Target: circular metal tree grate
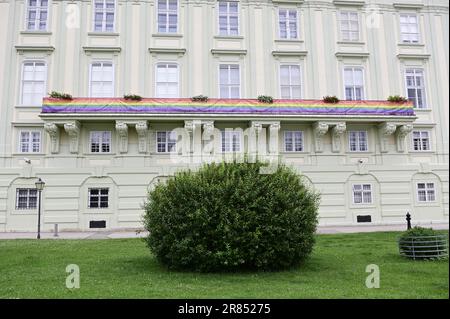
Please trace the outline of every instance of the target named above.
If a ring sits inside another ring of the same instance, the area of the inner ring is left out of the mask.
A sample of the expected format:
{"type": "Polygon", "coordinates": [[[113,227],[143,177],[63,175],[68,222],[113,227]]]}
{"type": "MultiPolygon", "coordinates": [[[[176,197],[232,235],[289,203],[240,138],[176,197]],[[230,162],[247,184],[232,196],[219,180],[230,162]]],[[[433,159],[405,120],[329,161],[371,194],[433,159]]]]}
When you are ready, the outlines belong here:
{"type": "Polygon", "coordinates": [[[448,250],[447,235],[435,235],[433,236],[412,236],[404,237],[399,239],[399,249],[400,255],[409,258],[416,260],[417,259],[442,259],[448,257],[448,250]]]}

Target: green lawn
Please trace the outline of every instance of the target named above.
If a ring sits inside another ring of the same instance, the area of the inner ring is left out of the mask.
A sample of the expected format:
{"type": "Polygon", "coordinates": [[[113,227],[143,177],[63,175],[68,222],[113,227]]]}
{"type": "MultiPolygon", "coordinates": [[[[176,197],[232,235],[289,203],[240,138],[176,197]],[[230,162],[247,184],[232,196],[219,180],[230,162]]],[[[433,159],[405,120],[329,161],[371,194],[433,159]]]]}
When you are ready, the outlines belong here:
{"type": "Polygon", "coordinates": [[[207,274],[172,272],[159,265],[141,239],[81,240],[0,240],[0,298],[448,298],[449,284],[449,274],[448,261],[412,261],[399,257],[396,244],[397,232],[379,232],[381,233],[325,235],[318,235],[314,252],[310,259],[300,267],[288,271],[276,272],[207,274]],[[81,288],[70,290],[65,287],[66,269],[67,264],[76,264],[80,266],[81,288]],[[380,289],[368,289],[365,285],[366,274],[365,269],[368,264],[377,264],[380,269],[380,289]]]}

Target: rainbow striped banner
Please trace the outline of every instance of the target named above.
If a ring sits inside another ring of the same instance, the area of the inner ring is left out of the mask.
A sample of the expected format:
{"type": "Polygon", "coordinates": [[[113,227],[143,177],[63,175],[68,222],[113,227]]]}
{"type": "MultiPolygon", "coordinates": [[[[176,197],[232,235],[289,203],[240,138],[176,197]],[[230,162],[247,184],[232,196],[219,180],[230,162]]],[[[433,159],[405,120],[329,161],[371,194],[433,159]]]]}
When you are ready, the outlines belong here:
{"type": "Polygon", "coordinates": [[[139,101],[127,100],[120,98],[75,98],[71,100],[65,100],[50,98],[43,98],[42,113],[85,113],[116,114],[120,113],[131,114],[225,114],[236,115],[240,114],[271,115],[366,115],[389,116],[415,116],[412,102],[402,103],[393,103],[385,101],[341,101],[336,104],[325,103],[321,100],[295,100],[279,99],[270,104],[262,103],[255,99],[210,99],[206,102],[194,102],[188,98],[150,98],[139,101]]]}

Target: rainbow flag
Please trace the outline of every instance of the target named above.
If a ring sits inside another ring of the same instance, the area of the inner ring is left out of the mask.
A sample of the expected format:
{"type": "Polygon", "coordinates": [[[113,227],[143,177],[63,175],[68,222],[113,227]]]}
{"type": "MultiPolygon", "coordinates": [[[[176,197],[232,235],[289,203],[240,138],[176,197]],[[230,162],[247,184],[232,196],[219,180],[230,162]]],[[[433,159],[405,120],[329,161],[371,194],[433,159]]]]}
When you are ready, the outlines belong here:
{"type": "Polygon", "coordinates": [[[282,99],[274,100],[272,104],[262,103],[255,99],[210,99],[206,102],[194,102],[189,98],[147,98],[140,101],[127,100],[120,98],[75,98],[71,100],[66,100],[50,98],[43,98],[42,113],[53,113],[82,114],[89,113],[112,114],[186,114],[207,115],[211,114],[250,115],[361,115],[396,116],[415,116],[412,102],[402,103],[394,103],[386,101],[341,101],[336,104],[325,103],[321,100],[296,100],[282,99]]]}

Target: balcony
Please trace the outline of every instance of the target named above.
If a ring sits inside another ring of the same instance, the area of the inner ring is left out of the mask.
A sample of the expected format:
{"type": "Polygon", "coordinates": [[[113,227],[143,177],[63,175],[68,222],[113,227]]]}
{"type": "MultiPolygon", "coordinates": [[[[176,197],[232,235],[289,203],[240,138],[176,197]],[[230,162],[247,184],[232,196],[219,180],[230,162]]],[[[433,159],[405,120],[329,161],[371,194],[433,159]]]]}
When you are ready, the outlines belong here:
{"type": "Polygon", "coordinates": [[[128,134],[129,128],[134,128],[139,139],[139,153],[147,153],[147,143],[149,128],[156,123],[172,121],[181,122],[194,145],[202,145],[198,135],[203,131],[214,131],[216,122],[220,127],[225,123],[235,122],[241,124],[246,121],[250,134],[258,136],[262,129],[268,129],[270,136],[275,137],[283,124],[310,124],[314,136],[315,153],[323,153],[322,139],[329,131],[332,137],[332,152],[341,153],[341,138],[347,129],[347,124],[361,123],[377,127],[381,152],[388,152],[389,136],[396,135],[397,152],[405,152],[405,138],[412,130],[415,117],[412,103],[393,103],[385,101],[344,101],[334,104],[325,103],[321,100],[295,100],[279,99],[270,104],[262,103],[255,99],[210,99],[206,102],[195,102],[187,98],[150,98],[139,101],[132,101],[119,98],[76,98],[72,100],[44,98],[40,116],[44,121],[44,127],[51,139],[51,153],[59,153],[60,128],[65,130],[70,139],[70,152],[77,154],[82,123],[113,122],[118,135],[121,140],[121,153],[127,153],[128,134]]]}
{"type": "Polygon", "coordinates": [[[41,118],[47,120],[59,118],[86,119],[104,119],[129,118],[129,117],[150,119],[201,118],[245,119],[260,118],[274,118],[285,120],[315,121],[319,119],[344,119],[352,121],[371,121],[382,122],[389,120],[412,122],[416,117],[411,103],[393,103],[385,101],[341,101],[335,104],[325,103],[321,100],[295,100],[281,99],[275,100],[272,104],[262,103],[255,99],[210,99],[206,102],[194,102],[188,98],[147,98],[140,101],[133,101],[120,98],[76,98],[72,100],[65,100],[50,98],[44,98],[42,108],[41,118]]]}

